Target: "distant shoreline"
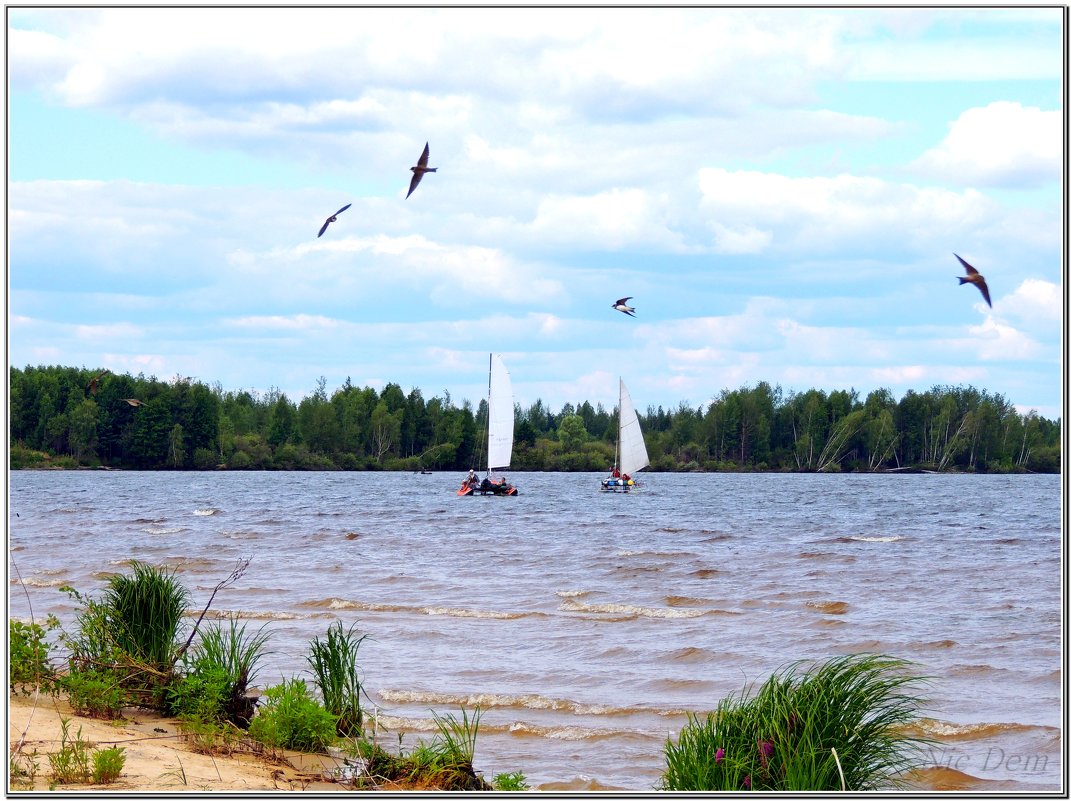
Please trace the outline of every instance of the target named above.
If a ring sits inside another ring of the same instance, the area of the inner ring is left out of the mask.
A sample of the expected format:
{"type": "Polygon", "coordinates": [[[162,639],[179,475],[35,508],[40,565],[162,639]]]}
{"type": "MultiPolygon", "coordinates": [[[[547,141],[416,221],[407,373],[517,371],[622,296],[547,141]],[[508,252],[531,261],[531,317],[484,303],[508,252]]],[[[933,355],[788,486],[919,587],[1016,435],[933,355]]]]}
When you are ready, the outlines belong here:
{"type": "MultiPolygon", "coordinates": [[[[198,469],[176,469],[120,467],[107,465],[81,465],[73,466],[45,464],[9,466],[10,471],[101,471],[154,473],[187,472],[211,473],[215,472],[262,473],[388,473],[433,475],[446,473],[464,476],[465,469],[418,470],[407,468],[366,468],[356,469],[334,468],[309,469],[233,468],[221,465],[214,468],[198,469]]],[[[647,475],[707,474],[744,475],[748,474],[813,475],[959,475],[965,476],[984,475],[1060,475],[1062,471],[1045,472],[1021,468],[1009,471],[994,471],[936,470],[920,467],[905,467],[870,471],[832,471],[756,469],[752,468],[707,470],[702,469],[649,471],[647,475]]],[[[610,471],[574,470],[558,470],[554,471],[525,469],[518,468],[507,471],[515,474],[536,473],[589,474],[610,471]]]]}

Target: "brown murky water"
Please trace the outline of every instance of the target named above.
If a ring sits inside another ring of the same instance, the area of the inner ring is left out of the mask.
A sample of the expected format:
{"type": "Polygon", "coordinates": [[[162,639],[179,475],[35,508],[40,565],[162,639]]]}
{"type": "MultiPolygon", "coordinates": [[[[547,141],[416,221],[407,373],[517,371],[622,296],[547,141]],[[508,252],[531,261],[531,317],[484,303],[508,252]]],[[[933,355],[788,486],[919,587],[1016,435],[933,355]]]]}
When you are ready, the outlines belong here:
{"type": "Polygon", "coordinates": [[[632,495],[600,495],[597,474],[513,474],[519,497],[455,497],[461,474],[18,472],[9,474],[9,612],[18,618],[55,612],[68,622],[74,610],[59,585],[93,592],[130,557],[174,567],[192,590],[197,608],[242,556],[253,560],[243,580],[218,595],[213,608],[265,622],[274,635],[258,683],[304,674],[309,641],[338,619],[370,635],[360,649],[365,682],[391,738],[404,731],[406,744],[435,729],[431,715],[481,707],[475,768],[487,775],[520,770],[537,789],[652,789],[660,779],[663,744],[686,723],[686,713],[711,711],[721,697],[791,661],[876,650],[918,662],[919,672],[934,677],[923,731],[938,740],[916,782],[929,789],[1018,790],[1057,789],[1061,779],[1061,673],[1060,488],[1058,476],[654,474],[632,495]]]}

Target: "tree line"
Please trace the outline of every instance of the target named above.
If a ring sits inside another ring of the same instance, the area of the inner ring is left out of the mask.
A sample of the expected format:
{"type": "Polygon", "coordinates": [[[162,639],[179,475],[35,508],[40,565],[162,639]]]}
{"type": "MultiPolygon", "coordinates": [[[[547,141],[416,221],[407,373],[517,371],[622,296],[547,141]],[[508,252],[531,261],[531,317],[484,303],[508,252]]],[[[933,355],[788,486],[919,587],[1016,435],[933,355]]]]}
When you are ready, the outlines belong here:
{"type": "MultiPolygon", "coordinates": [[[[226,389],[179,376],[169,380],[61,366],[10,368],[10,462],[12,468],[49,465],[157,469],[388,470],[465,470],[484,466],[486,401],[454,403],[448,391],[426,400],[418,387],[406,392],[391,382],[378,391],[346,382],[329,395],[322,377],[313,391],[296,403],[275,388],[265,393],[226,389]]],[[[1060,472],[1060,421],[1018,412],[1006,397],[969,386],[935,386],[924,392],[907,391],[898,401],[888,389],[874,390],[861,399],[855,390],[788,392],[764,381],[722,392],[705,405],[649,408],[639,418],[654,471],[863,471],[914,470],[996,472],[1060,472]]],[[[526,408],[516,404],[513,470],[601,471],[613,465],[617,425],[616,408],[567,403],[556,413],[538,399],[526,408]]]]}

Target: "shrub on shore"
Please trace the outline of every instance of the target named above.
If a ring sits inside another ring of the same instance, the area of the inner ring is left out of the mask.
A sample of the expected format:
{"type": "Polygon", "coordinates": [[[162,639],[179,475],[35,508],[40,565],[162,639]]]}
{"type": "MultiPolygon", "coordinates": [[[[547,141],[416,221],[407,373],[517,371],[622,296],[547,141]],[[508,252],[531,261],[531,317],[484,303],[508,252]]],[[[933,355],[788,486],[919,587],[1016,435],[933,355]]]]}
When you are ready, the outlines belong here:
{"type": "Polygon", "coordinates": [[[746,689],[722,699],[715,711],[702,720],[693,715],[676,742],[666,742],[663,790],[720,791],[764,790],[779,791],[863,791],[902,786],[902,776],[919,761],[924,740],[907,733],[905,726],[915,720],[923,701],[911,691],[925,680],[904,673],[909,663],[891,657],[875,655],[849,655],[803,671],[798,663],[773,674],[753,696],[746,689]]]}
{"type": "Polygon", "coordinates": [[[40,686],[47,691],[51,690],[55,677],[54,670],[49,661],[49,654],[53,647],[46,639],[47,633],[60,625],[55,616],[49,616],[45,627],[33,622],[25,623],[13,619],[9,621],[9,690],[14,693],[18,687],[28,694],[30,686],[40,686]]]}
{"type": "Polygon", "coordinates": [[[292,678],[278,685],[267,688],[264,693],[264,703],[250,723],[249,734],[252,738],[272,748],[283,748],[322,754],[336,739],[337,718],[309,695],[306,683],[302,679],[292,678]]]}

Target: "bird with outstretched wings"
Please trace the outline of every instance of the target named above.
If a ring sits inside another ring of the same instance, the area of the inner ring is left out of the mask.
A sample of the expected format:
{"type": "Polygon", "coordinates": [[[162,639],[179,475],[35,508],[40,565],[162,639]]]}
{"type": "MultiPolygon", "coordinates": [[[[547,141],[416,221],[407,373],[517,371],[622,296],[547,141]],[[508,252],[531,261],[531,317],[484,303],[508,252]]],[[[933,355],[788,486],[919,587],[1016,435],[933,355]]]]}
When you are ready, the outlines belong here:
{"type": "Polygon", "coordinates": [[[337,221],[337,216],[349,208],[353,204],[347,204],[332,215],[324,222],[318,234],[318,238],[322,236],[330,224],[337,221]]]}
{"type": "Polygon", "coordinates": [[[635,317],[635,309],[627,304],[628,300],[632,299],[632,296],[628,296],[617,300],[612,306],[612,308],[630,316],[635,317]]]}
{"type": "Polygon", "coordinates": [[[962,277],[958,277],[960,285],[967,283],[972,284],[978,288],[989,307],[992,308],[988,287],[984,278],[976,269],[961,257],[954,253],[954,254],[966,271],[967,275],[962,277]]]}
{"type": "Polygon", "coordinates": [[[425,173],[430,172],[436,172],[438,168],[431,168],[427,166],[430,153],[429,145],[426,141],[425,147],[418,161],[416,166],[410,168],[413,173],[406,198],[410,196],[417,187],[425,173]]]}

